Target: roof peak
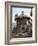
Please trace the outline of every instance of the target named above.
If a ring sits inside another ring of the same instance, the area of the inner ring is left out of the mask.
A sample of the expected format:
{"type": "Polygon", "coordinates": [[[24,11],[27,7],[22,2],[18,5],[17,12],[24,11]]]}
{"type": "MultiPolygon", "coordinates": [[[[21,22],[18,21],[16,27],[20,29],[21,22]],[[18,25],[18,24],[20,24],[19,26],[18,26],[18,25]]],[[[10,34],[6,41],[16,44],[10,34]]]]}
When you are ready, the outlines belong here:
{"type": "Polygon", "coordinates": [[[24,15],[24,11],[22,11],[21,15],[22,13],[22,17],[24,15]]]}

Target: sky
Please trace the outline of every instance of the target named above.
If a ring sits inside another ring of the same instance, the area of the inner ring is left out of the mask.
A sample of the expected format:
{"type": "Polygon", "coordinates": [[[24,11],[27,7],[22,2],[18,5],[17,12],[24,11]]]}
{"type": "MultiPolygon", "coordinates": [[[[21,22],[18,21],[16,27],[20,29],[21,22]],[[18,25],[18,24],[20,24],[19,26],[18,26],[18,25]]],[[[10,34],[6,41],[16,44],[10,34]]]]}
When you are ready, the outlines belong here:
{"type": "Polygon", "coordinates": [[[15,18],[15,14],[21,14],[22,11],[24,11],[24,14],[29,15],[30,15],[31,9],[32,8],[21,8],[13,7],[12,10],[12,23],[16,23],[15,18]]]}

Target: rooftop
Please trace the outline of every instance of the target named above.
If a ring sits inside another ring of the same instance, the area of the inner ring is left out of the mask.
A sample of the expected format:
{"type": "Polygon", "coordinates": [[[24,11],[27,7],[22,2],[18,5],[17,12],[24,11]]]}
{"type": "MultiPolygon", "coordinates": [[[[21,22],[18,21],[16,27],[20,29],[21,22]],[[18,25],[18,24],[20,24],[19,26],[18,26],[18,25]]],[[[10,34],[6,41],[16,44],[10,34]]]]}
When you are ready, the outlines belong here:
{"type": "Polygon", "coordinates": [[[15,19],[22,18],[24,17],[25,18],[31,19],[30,18],[32,19],[32,16],[28,15],[25,15],[23,11],[22,12],[19,16],[19,14],[16,14],[15,19]]]}

